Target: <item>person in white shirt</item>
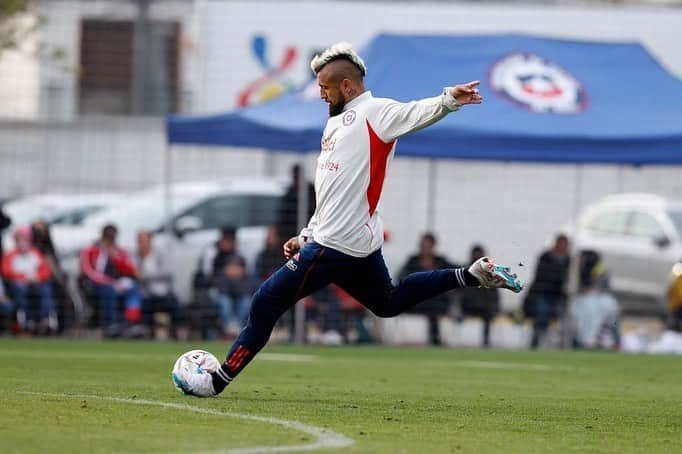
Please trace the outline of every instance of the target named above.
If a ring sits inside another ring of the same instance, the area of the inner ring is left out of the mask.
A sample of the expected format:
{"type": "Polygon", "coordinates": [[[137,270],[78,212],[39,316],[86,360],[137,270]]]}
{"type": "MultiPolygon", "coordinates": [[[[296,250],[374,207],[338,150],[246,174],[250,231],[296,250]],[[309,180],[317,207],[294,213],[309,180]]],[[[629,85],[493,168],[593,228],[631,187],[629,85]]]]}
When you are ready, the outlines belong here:
{"type": "Polygon", "coordinates": [[[329,104],[329,119],[323,133],[315,181],[316,209],[306,228],[299,235],[288,240],[283,247],[287,263],[262,284],[254,296],[248,321],[231,348],[225,361],[197,394],[219,394],[265,345],[278,318],[298,300],[332,283],[338,285],[379,317],[393,317],[421,302],[445,291],[466,287],[500,287],[519,292],[522,286],[510,269],[496,264],[485,256],[467,268],[446,269],[410,274],[397,285],[392,283],[381,253],[384,234],[378,208],[385,175],[399,137],[429,126],[465,105],[482,103],[477,81],[446,88],[437,96],[407,103],[375,97],[364,88],[363,78],[367,71],[364,62],[347,43],[338,43],[312,59],[311,68],[317,76],[321,98],[329,104]]]}
{"type": "Polygon", "coordinates": [[[177,331],[181,320],[178,300],[173,291],[173,280],[171,271],[168,267],[166,254],[163,248],[158,248],[153,242],[152,233],[146,230],[142,230],[137,233],[137,249],[132,259],[138,270],[139,285],[142,298],[142,316],[145,326],[152,328],[152,337],[155,337],[155,325],[154,314],[164,312],[169,314],[171,319],[170,334],[171,338],[177,338],[177,331]]]}

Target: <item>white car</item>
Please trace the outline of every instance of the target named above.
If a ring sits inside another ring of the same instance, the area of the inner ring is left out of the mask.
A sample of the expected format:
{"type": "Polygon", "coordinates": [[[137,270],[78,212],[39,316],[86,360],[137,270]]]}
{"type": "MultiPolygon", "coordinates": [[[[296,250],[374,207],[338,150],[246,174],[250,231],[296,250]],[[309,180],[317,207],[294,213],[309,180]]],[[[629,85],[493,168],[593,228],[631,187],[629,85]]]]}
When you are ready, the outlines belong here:
{"type": "Polygon", "coordinates": [[[39,219],[46,221],[49,225],[79,225],[88,217],[123,200],[123,195],[111,193],[94,193],[92,194],[49,194],[35,195],[6,202],[3,206],[3,210],[10,218],[13,224],[4,232],[3,243],[7,249],[12,248],[14,243],[12,233],[16,227],[29,224],[39,219]]]}
{"type": "Polygon", "coordinates": [[[227,225],[236,226],[238,251],[252,266],[258,252],[263,248],[267,226],[275,222],[280,201],[286,189],[286,182],[270,178],[235,178],[228,181],[184,183],[156,187],[130,195],[121,203],[87,218],[83,224],[77,227],[57,226],[52,228],[53,240],[68,273],[75,275],[78,271],[78,255],[81,250],[100,238],[102,227],[112,223],[119,229],[117,243],[133,255],[136,248],[136,235],[141,229],[154,232],[154,246],[163,250],[168,260],[177,296],[184,303],[190,301],[192,277],[203,249],[218,238],[220,227],[227,225]]]}
{"type": "Polygon", "coordinates": [[[17,226],[27,224],[39,219],[43,219],[50,224],[62,224],[75,225],[79,224],[88,216],[121,201],[124,197],[120,194],[106,193],[94,193],[92,194],[48,194],[36,195],[6,202],[3,206],[3,210],[12,220],[12,225],[17,226]]]}
{"type": "Polygon", "coordinates": [[[680,273],[682,257],[682,201],[671,201],[659,196],[647,194],[622,194],[608,197],[586,209],[578,219],[574,246],[578,249],[593,249],[601,254],[610,274],[611,289],[627,301],[631,309],[659,312],[665,308],[666,296],[673,273],[680,273]]]}

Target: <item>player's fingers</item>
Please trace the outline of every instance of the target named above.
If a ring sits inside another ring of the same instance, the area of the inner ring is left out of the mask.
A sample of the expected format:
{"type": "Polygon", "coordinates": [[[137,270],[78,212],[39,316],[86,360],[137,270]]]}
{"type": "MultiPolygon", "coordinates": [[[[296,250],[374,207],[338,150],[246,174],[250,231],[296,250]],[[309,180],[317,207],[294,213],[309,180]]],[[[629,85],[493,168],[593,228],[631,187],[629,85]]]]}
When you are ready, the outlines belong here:
{"type": "Polygon", "coordinates": [[[476,80],[474,81],[472,81],[465,84],[466,87],[470,89],[473,89],[479,86],[480,85],[480,81],[476,80]]]}

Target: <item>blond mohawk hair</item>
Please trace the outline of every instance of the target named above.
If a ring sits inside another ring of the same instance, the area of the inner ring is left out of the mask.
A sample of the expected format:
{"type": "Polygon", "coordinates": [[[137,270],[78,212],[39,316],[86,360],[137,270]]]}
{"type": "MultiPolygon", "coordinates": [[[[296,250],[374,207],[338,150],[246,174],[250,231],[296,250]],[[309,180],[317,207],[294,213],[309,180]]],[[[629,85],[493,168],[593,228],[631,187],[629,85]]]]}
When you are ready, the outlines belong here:
{"type": "Polygon", "coordinates": [[[353,50],[352,45],[346,42],[340,42],[333,45],[314,57],[310,64],[311,69],[316,76],[322,68],[327,64],[335,60],[344,59],[349,61],[355,65],[361,72],[363,77],[365,76],[367,71],[365,63],[359,55],[353,50]]]}

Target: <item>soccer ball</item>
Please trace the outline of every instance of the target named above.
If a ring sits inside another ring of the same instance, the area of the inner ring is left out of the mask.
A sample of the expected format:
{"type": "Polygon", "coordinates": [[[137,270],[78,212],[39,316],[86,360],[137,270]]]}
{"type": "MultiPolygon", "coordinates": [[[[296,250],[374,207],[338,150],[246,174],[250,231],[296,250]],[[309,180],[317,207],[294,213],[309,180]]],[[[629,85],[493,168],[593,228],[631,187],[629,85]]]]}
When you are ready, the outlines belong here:
{"type": "Polygon", "coordinates": [[[220,367],[220,363],[214,355],[208,352],[201,350],[192,350],[181,355],[176,361],[172,371],[172,379],[175,386],[179,391],[185,394],[201,397],[207,397],[215,395],[212,384],[212,380],[210,373],[214,372],[220,367]]]}

